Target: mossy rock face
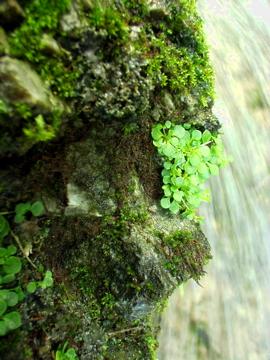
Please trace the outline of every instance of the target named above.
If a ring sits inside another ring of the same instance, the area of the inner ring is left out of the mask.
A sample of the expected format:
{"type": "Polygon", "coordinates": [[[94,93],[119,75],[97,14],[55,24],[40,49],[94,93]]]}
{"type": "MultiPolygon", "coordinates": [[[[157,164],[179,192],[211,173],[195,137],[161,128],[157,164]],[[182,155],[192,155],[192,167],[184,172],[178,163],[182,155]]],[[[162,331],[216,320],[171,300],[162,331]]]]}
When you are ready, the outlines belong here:
{"type": "MultiPolygon", "coordinates": [[[[196,12],[195,1],[164,2],[138,1],[30,0],[20,2],[24,16],[5,27],[5,43],[8,53],[2,51],[0,58],[0,76],[3,82],[0,92],[0,156],[2,169],[0,179],[0,203],[14,229],[34,261],[52,270],[55,280],[54,287],[28,296],[18,309],[23,315],[23,326],[0,340],[0,357],[4,359],[51,359],[57,348],[67,340],[77,352],[80,359],[133,359],[140,360],[155,359],[160,312],[167,298],[178,285],[191,278],[197,281],[204,273],[204,267],[210,258],[210,248],[198,224],[170,215],[158,206],[163,187],[160,176],[161,162],[151,141],[151,128],[157,122],[172,121],[176,123],[188,122],[200,129],[218,130],[219,124],[211,110],[213,102],[213,76],[203,35],[201,21],[196,12]],[[12,212],[18,202],[32,201],[41,198],[47,211],[38,219],[31,218],[20,224],[14,224],[12,212]]],[[[23,288],[31,276],[40,276],[25,265],[25,272],[21,279],[23,288]]]]}

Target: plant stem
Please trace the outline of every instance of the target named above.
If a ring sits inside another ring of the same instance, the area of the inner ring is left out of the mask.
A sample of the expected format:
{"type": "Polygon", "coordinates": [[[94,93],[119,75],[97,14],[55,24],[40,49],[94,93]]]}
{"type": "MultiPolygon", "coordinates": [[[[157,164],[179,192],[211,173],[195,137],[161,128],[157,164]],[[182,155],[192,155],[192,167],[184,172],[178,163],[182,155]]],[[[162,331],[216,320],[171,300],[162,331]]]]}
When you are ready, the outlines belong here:
{"type": "Polygon", "coordinates": [[[18,245],[23,255],[31,265],[33,268],[37,269],[37,267],[36,266],[25,252],[21,243],[18,236],[12,231],[11,230],[11,234],[14,239],[18,245]]]}

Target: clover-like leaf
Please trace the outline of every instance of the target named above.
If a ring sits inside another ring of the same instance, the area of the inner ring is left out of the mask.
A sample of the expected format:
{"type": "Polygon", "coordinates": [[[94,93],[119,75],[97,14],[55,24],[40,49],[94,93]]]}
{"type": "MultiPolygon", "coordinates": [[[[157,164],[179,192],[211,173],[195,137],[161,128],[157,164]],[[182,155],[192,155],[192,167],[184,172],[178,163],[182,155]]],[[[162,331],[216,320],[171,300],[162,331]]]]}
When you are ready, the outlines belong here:
{"type": "Polygon", "coordinates": [[[191,156],[189,160],[189,161],[191,165],[196,167],[197,166],[200,164],[201,160],[201,158],[196,154],[195,154],[191,156]]]}
{"type": "Polygon", "coordinates": [[[168,157],[171,158],[176,154],[176,150],[174,146],[170,144],[166,144],[168,145],[165,145],[162,149],[163,154],[168,157]]]}
{"type": "Polygon", "coordinates": [[[157,141],[158,140],[163,136],[163,133],[161,132],[162,128],[162,125],[158,124],[159,125],[154,126],[151,132],[152,138],[157,141]]]}
{"type": "Polygon", "coordinates": [[[178,137],[180,139],[184,137],[186,133],[186,130],[180,125],[176,125],[174,128],[174,136],[178,137]]]}
{"type": "Polygon", "coordinates": [[[20,272],[22,266],[21,261],[18,257],[11,256],[6,260],[4,265],[3,266],[4,271],[8,274],[15,274],[19,272],[20,272]]]}
{"type": "Polygon", "coordinates": [[[2,316],[5,312],[7,308],[7,304],[6,301],[0,299],[0,316],[2,316]]]}
{"type": "Polygon", "coordinates": [[[31,210],[31,203],[29,202],[25,202],[27,203],[20,203],[16,205],[15,210],[16,214],[24,214],[31,210]]]}
{"type": "Polygon", "coordinates": [[[160,203],[162,208],[167,209],[170,207],[171,201],[170,203],[170,198],[165,197],[161,199],[160,203]]]}
{"type": "Polygon", "coordinates": [[[180,208],[180,207],[177,201],[174,200],[171,204],[169,208],[169,209],[173,214],[177,214],[179,212],[180,208]]]}
{"type": "Polygon", "coordinates": [[[9,291],[7,298],[7,305],[10,307],[15,306],[18,302],[18,294],[17,296],[16,292],[12,291],[9,291]]]}
{"type": "Polygon", "coordinates": [[[202,134],[201,131],[197,130],[193,130],[192,133],[192,138],[195,140],[200,140],[202,138],[202,134]]]}
{"type": "Polygon", "coordinates": [[[46,271],[44,279],[40,282],[41,289],[42,288],[44,289],[50,287],[53,285],[53,279],[52,272],[50,271],[46,271]]]}
{"type": "Polygon", "coordinates": [[[37,287],[37,283],[33,281],[31,282],[27,285],[27,292],[32,294],[33,293],[36,291],[37,287]]]}
{"type": "Polygon", "coordinates": [[[1,277],[1,282],[2,284],[6,284],[14,281],[15,280],[15,276],[12,272],[12,274],[8,274],[1,277]]]}
{"type": "Polygon", "coordinates": [[[38,201],[34,202],[31,206],[31,211],[33,215],[37,217],[43,215],[45,211],[45,209],[43,203],[41,201],[38,201]]]}
{"type": "Polygon", "coordinates": [[[212,136],[209,130],[205,130],[202,135],[202,139],[203,143],[205,143],[211,140],[212,136]]]}
{"type": "Polygon", "coordinates": [[[184,193],[182,192],[184,191],[175,191],[173,194],[174,201],[175,199],[177,202],[181,202],[183,198],[184,193]]]}
{"type": "Polygon", "coordinates": [[[19,213],[15,215],[14,221],[17,223],[21,223],[25,221],[26,219],[24,214],[20,213],[19,213]]]}
{"type": "Polygon", "coordinates": [[[21,323],[21,318],[20,314],[16,311],[14,311],[9,313],[8,313],[3,316],[3,319],[8,330],[12,330],[16,329],[21,326],[22,322],[21,323]]]}

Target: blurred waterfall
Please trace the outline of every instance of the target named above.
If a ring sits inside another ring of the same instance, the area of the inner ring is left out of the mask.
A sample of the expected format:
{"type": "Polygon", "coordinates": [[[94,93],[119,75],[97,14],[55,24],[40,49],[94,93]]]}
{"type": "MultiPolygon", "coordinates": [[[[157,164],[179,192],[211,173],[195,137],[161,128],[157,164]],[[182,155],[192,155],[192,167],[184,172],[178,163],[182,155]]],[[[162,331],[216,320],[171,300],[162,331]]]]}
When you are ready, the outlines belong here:
{"type": "Polygon", "coordinates": [[[270,117],[270,2],[266,0],[201,0],[200,5],[201,14],[205,21],[205,29],[210,47],[211,58],[216,74],[216,87],[217,97],[215,111],[223,125],[224,141],[227,151],[234,159],[233,163],[221,172],[220,176],[212,179],[209,184],[212,194],[212,202],[202,207],[201,213],[205,218],[204,231],[212,247],[213,259],[209,265],[201,287],[191,282],[175,292],[164,315],[160,340],[159,360],[270,360],[270,354],[270,117]]]}

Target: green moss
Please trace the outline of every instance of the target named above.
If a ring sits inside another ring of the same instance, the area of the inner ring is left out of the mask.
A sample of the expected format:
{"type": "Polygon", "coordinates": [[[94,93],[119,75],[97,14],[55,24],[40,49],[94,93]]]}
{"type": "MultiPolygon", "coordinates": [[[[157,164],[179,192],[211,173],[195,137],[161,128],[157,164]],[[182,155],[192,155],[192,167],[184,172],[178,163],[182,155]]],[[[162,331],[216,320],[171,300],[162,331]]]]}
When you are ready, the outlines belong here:
{"type": "Polygon", "coordinates": [[[126,42],[128,38],[128,27],[120,13],[111,7],[103,7],[95,6],[89,15],[89,19],[90,25],[94,27],[97,31],[104,30],[109,38],[116,41],[118,45],[126,42]]]}
{"type": "Polygon", "coordinates": [[[72,59],[64,50],[58,54],[51,55],[47,55],[43,50],[42,38],[45,33],[49,33],[51,37],[58,35],[65,36],[59,32],[59,22],[60,18],[69,8],[71,0],[62,0],[56,2],[52,0],[33,0],[25,8],[26,18],[22,25],[11,34],[9,38],[9,43],[11,47],[11,55],[24,59],[32,63],[42,78],[55,94],[63,98],[69,98],[76,95],[76,82],[80,75],[80,70],[78,69],[76,59],[72,59]]]}
{"type": "Polygon", "coordinates": [[[203,269],[207,262],[211,259],[211,255],[205,247],[202,241],[197,239],[191,231],[183,230],[181,231],[177,231],[174,233],[162,238],[164,249],[166,249],[164,253],[166,260],[164,264],[165,268],[169,270],[175,278],[179,278],[180,273],[180,277],[187,273],[188,273],[190,277],[197,281],[204,273],[203,269]]]}
{"type": "Polygon", "coordinates": [[[156,25],[155,35],[150,39],[150,46],[148,74],[153,80],[156,86],[169,90],[172,94],[178,95],[180,100],[190,95],[196,98],[199,106],[206,107],[212,104],[214,96],[214,81],[213,70],[209,63],[208,48],[203,33],[202,22],[197,13],[195,1],[180,0],[178,5],[171,8],[171,13],[156,25]]]}

